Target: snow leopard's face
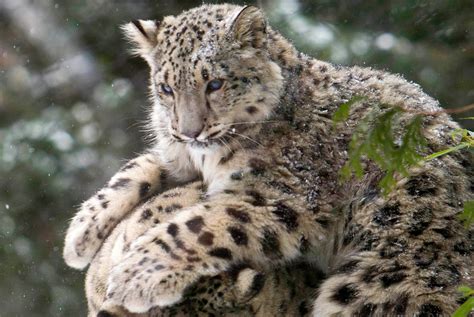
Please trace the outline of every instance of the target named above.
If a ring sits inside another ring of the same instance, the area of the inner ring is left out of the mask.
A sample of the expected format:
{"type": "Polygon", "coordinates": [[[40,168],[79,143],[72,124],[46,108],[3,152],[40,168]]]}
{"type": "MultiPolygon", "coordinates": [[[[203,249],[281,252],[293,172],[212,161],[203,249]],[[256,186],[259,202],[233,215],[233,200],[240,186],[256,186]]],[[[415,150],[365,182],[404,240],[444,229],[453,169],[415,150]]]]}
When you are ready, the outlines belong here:
{"type": "Polygon", "coordinates": [[[135,35],[143,39],[131,39],[143,47],[139,40],[149,42],[150,37],[156,38],[145,56],[151,67],[151,87],[155,103],[155,119],[158,129],[167,130],[176,141],[190,144],[199,147],[217,144],[224,146],[228,139],[251,136],[260,127],[258,123],[267,119],[280,98],[282,83],[280,68],[270,59],[266,49],[266,27],[264,19],[259,10],[254,7],[241,7],[226,5],[204,6],[185,12],[178,16],[166,17],[160,24],[154,23],[154,34],[148,31],[152,26],[149,21],[138,21],[126,28],[135,28],[135,35]]]}

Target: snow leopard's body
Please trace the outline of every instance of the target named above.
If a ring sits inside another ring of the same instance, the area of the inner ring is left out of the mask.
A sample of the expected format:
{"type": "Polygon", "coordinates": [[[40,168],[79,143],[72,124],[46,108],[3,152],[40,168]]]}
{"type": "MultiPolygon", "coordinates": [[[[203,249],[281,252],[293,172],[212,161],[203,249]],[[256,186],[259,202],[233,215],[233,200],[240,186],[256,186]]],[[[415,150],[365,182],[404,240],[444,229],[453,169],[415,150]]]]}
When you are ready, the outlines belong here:
{"type": "MultiPolygon", "coordinates": [[[[133,312],[147,312],[151,307],[173,305],[183,299],[183,295],[199,278],[215,276],[234,267],[243,265],[259,272],[268,272],[293,260],[312,262],[328,275],[315,296],[313,311],[314,316],[394,315],[441,316],[452,313],[457,305],[457,285],[471,283],[474,233],[467,230],[457,217],[464,201],[473,200],[472,159],[461,153],[441,157],[412,169],[410,177],[399,180],[394,190],[385,198],[376,187],[382,174],[374,165],[367,164],[364,178],[340,183],[338,171],[346,161],[348,144],[357,124],[378,105],[394,105],[406,109],[400,128],[417,112],[431,113],[440,110],[437,102],[422,92],[420,88],[398,76],[366,68],[333,66],[301,54],[286,40],[267,26],[259,9],[226,5],[206,5],[157,22],[137,21],[126,26],[126,33],[136,45],[136,51],[150,64],[153,105],[151,125],[156,133],[156,143],[149,152],[121,170],[104,189],[86,202],[73,220],[67,235],[64,256],[69,265],[82,269],[89,263],[113,228],[141,201],[148,198],[151,193],[186,184],[198,178],[203,180],[203,193],[194,205],[174,204],[173,213],[123,244],[119,259],[108,274],[106,298],[102,308],[121,306],[133,312]],[[347,122],[334,126],[331,118],[338,106],[356,96],[365,96],[353,105],[347,122]]],[[[430,151],[438,151],[452,145],[450,131],[458,127],[446,114],[424,116],[422,129],[430,151]]]]}

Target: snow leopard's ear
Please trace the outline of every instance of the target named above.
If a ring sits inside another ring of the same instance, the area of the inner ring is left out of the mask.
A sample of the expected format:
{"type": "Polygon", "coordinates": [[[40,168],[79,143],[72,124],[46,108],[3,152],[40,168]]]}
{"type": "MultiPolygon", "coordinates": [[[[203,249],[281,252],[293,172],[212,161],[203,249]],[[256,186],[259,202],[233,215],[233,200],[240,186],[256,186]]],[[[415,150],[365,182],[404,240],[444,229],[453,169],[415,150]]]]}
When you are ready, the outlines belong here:
{"type": "Polygon", "coordinates": [[[157,20],[135,20],[122,26],[122,29],[126,37],[133,45],[132,53],[140,56],[145,59],[148,63],[152,63],[152,52],[157,44],[157,35],[160,28],[161,22],[157,20]]]}
{"type": "Polygon", "coordinates": [[[249,5],[244,7],[233,15],[230,25],[230,29],[228,35],[234,40],[240,43],[242,47],[249,46],[256,48],[262,48],[266,43],[267,35],[266,24],[267,26],[266,20],[261,10],[254,6],[249,5]]]}

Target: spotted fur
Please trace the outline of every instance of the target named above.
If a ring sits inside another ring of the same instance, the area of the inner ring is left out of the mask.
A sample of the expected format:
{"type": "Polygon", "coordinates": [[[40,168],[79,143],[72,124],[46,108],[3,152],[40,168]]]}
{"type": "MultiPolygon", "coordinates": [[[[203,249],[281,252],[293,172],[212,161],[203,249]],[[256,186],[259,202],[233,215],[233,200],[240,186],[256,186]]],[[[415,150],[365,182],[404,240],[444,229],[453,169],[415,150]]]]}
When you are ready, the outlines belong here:
{"type": "MultiPolygon", "coordinates": [[[[312,297],[323,277],[322,272],[306,263],[295,263],[272,270],[257,272],[243,262],[233,266],[225,272],[215,276],[202,278],[185,290],[184,301],[169,308],[156,307],[143,314],[134,314],[121,307],[106,300],[107,280],[113,267],[121,262],[130,248],[131,243],[149,229],[173,218],[181,210],[166,211],[168,206],[182,204],[182,209],[198,203],[202,194],[202,183],[198,182],[172,189],[152,198],[137,208],[112,231],[93,260],[87,273],[86,282],[86,292],[90,317],[100,316],[129,317],[199,316],[221,315],[230,316],[277,316],[281,315],[296,316],[304,316],[308,313],[312,297]],[[273,293],[275,289],[279,290],[277,294],[273,293]]],[[[204,223],[202,218],[196,217],[186,222],[187,229],[196,234],[200,232],[204,223]]],[[[184,260],[190,265],[201,262],[201,258],[193,254],[187,254],[184,260]]],[[[158,272],[165,268],[158,260],[149,258],[150,263],[155,264],[151,270],[158,272]]],[[[171,246],[158,239],[154,242],[167,252],[171,252],[171,246]]],[[[129,272],[132,276],[140,274],[138,267],[129,272]]],[[[142,260],[141,266],[147,262],[142,260]]]]}
{"type": "MultiPolygon", "coordinates": [[[[197,202],[185,208],[179,199],[169,210],[169,216],[137,236],[112,268],[105,284],[107,305],[121,306],[132,312],[143,313],[156,306],[172,306],[186,299],[186,290],[204,277],[216,277],[242,262],[259,272],[266,272],[295,260],[313,261],[329,276],[320,287],[312,308],[314,316],[396,315],[443,316],[455,311],[456,286],[468,283],[472,272],[472,233],[461,224],[457,216],[464,201],[472,199],[472,157],[464,152],[443,156],[412,169],[410,177],[400,178],[394,191],[385,198],[376,186],[383,173],[370,163],[365,166],[366,178],[340,183],[337,172],[347,160],[347,147],[356,126],[376,105],[395,105],[407,109],[395,131],[399,133],[416,111],[431,112],[440,110],[438,102],[428,96],[415,84],[408,82],[399,76],[367,68],[337,66],[311,58],[299,52],[285,39],[267,25],[261,11],[252,6],[205,5],[159,21],[137,21],[124,27],[127,36],[135,45],[137,53],[147,61],[151,69],[150,86],[154,102],[150,123],[156,134],[156,142],[148,154],[132,162],[138,164],[114,176],[108,187],[85,203],[74,219],[66,237],[65,258],[69,265],[80,268],[88,264],[113,227],[131,212],[138,202],[153,192],[161,192],[169,186],[182,186],[197,178],[202,179],[204,192],[197,202]],[[355,96],[367,97],[353,104],[348,122],[334,127],[331,118],[337,107],[355,96]],[[142,159],[150,163],[150,172],[140,172],[142,159]]],[[[431,152],[454,145],[449,132],[459,127],[446,114],[423,117],[423,130],[431,152]]],[[[145,220],[153,219],[153,208],[139,215],[145,220]]]]}

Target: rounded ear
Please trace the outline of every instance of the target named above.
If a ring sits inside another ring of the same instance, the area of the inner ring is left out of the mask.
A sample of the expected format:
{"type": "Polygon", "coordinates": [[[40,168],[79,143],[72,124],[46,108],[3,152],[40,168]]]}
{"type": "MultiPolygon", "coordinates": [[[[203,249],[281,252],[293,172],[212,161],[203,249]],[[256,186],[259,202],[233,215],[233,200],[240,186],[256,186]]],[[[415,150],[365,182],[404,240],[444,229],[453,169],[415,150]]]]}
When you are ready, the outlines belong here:
{"type": "Polygon", "coordinates": [[[160,21],[154,20],[135,20],[126,24],[121,27],[127,39],[133,44],[132,53],[140,56],[150,63],[152,58],[151,54],[153,50],[157,44],[157,36],[160,26],[160,21]]]}
{"type": "Polygon", "coordinates": [[[233,16],[230,26],[229,35],[232,39],[238,42],[243,46],[250,46],[256,48],[262,48],[266,43],[266,20],[261,10],[254,6],[249,5],[244,7],[233,16]]]}

